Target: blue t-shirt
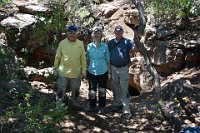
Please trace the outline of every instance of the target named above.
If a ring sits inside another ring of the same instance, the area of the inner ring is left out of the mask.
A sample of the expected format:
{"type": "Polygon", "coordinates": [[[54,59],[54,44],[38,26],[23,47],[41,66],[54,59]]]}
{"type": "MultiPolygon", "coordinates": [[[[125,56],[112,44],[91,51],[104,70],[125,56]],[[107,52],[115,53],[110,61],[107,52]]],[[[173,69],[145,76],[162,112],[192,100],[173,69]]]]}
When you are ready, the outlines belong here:
{"type": "Polygon", "coordinates": [[[97,48],[93,41],[87,45],[87,54],[88,70],[89,72],[94,75],[101,75],[108,71],[107,68],[107,61],[110,61],[110,56],[109,52],[108,47],[105,43],[101,42],[98,46],[97,48]]]}
{"type": "Polygon", "coordinates": [[[110,40],[108,43],[109,50],[111,54],[110,56],[110,60],[111,64],[117,67],[124,66],[130,63],[130,57],[129,53],[130,51],[134,46],[134,45],[133,41],[130,40],[126,38],[122,38],[118,41],[115,39],[110,40]]]}

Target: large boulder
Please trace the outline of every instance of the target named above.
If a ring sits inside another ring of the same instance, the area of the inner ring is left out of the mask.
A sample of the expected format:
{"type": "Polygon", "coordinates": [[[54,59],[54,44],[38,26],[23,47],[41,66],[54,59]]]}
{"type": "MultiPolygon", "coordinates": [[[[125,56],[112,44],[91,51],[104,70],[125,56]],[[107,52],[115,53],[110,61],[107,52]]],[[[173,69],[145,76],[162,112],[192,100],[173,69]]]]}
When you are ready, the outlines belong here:
{"type": "Polygon", "coordinates": [[[37,22],[33,15],[27,14],[18,13],[13,16],[7,18],[1,21],[1,25],[4,27],[6,35],[8,47],[9,46],[11,47],[18,52],[21,52],[19,51],[23,49],[21,48],[27,48],[29,46],[37,48],[40,43],[35,43],[35,46],[33,46],[34,42],[30,40],[34,40],[31,37],[31,26],[37,22]]]}
{"type": "Polygon", "coordinates": [[[172,44],[168,41],[154,41],[149,43],[147,48],[153,64],[160,75],[161,74],[168,75],[183,68],[184,68],[185,58],[185,51],[184,47],[180,46],[181,45],[172,44]]]}
{"type": "MultiPolygon", "coordinates": [[[[37,17],[29,14],[18,13],[13,16],[7,18],[1,21],[1,24],[4,28],[5,33],[7,41],[8,46],[12,47],[16,52],[18,56],[24,57],[27,58],[31,58],[34,54],[35,53],[39,51],[38,49],[40,49],[49,43],[52,38],[53,35],[44,30],[39,28],[40,22],[35,18],[37,17]]],[[[44,51],[44,50],[40,50],[40,52],[45,52],[44,51]]],[[[47,58],[48,55],[48,53],[45,53],[47,58]]],[[[50,59],[49,58],[47,59],[43,59],[49,61],[50,59]]],[[[43,56],[44,53],[42,53],[43,56]]]]}
{"type": "Polygon", "coordinates": [[[37,22],[36,18],[34,18],[34,16],[29,14],[17,13],[18,14],[14,14],[14,16],[9,17],[1,21],[1,25],[6,28],[9,29],[19,29],[19,30],[24,28],[37,22]]]}
{"type": "Polygon", "coordinates": [[[153,78],[149,73],[147,70],[146,66],[144,62],[144,58],[139,54],[136,55],[138,56],[131,58],[132,62],[132,64],[129,69],[130,78],[129,79],[129,87],[134,88],[138,90],[139,92],[143,91],[142,92],[150,91],[152,88],[153,82],[153,78]]]}
{"type": "Polygon", "coordinates": [[[103,13],[104,16],[108,18],[112,16],[119,8],[109,4],[102,4],[99,6],[99,10],[103,13]]]}

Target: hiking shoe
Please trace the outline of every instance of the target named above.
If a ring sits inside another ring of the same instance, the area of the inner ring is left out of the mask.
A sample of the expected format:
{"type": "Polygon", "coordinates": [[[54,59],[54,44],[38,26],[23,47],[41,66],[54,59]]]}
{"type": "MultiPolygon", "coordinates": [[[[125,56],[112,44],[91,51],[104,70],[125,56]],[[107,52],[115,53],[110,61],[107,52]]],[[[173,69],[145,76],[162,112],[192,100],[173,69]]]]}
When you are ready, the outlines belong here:
{"type": "Polygon", "coordinates": [[[126,119],[128,120],[132,118],[132,117],[131,113],[123,113],[121,116],[121,118],[126,119]]]}
{"type": "Polygon", "coordinates": [[[103,107],[100,107],[98,110],[99,115],[100,114],[105,113],[105,111],[103,107]]]}
{"type": "Polygon", "coordinates": [[[73,99],[71,99],[70,104],[70,105],[73,109],[82,110],[83,108],[83,107],[80,102],[81,101],[77,101],[73,99]]]}

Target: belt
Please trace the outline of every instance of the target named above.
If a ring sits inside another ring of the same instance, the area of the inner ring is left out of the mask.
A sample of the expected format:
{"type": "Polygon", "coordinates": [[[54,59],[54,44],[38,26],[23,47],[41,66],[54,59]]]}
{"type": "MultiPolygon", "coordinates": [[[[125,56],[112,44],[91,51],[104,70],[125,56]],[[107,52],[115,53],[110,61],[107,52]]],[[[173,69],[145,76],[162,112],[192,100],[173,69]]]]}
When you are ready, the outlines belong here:
{"type": "MultiPolygon", "coordinates": [[[[127,66],[127,64],[123,65],[121,65],[119,66],[113,65],[113,66],[118,68],[127,66]]],[[[112,64],[111,63],[111,65],[112,65],[112,64]]]]}

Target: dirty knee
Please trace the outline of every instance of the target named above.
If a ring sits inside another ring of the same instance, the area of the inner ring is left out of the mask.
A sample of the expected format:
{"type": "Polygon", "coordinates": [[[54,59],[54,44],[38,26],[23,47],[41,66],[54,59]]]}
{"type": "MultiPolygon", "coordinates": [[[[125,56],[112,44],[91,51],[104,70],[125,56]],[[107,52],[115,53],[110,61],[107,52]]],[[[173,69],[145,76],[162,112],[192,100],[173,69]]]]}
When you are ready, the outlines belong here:
{"type": "Polygon", "coordinates": [[[96,92],[93,90],[89,90],[89,98],[91,99],[95,99],[96,97],[96,92]]]}
{"type": "Polygon", "coordinates": [[[105,97],[106,93],[106,89],[104,88],[99,87],[99,97],[105,97]]]}

